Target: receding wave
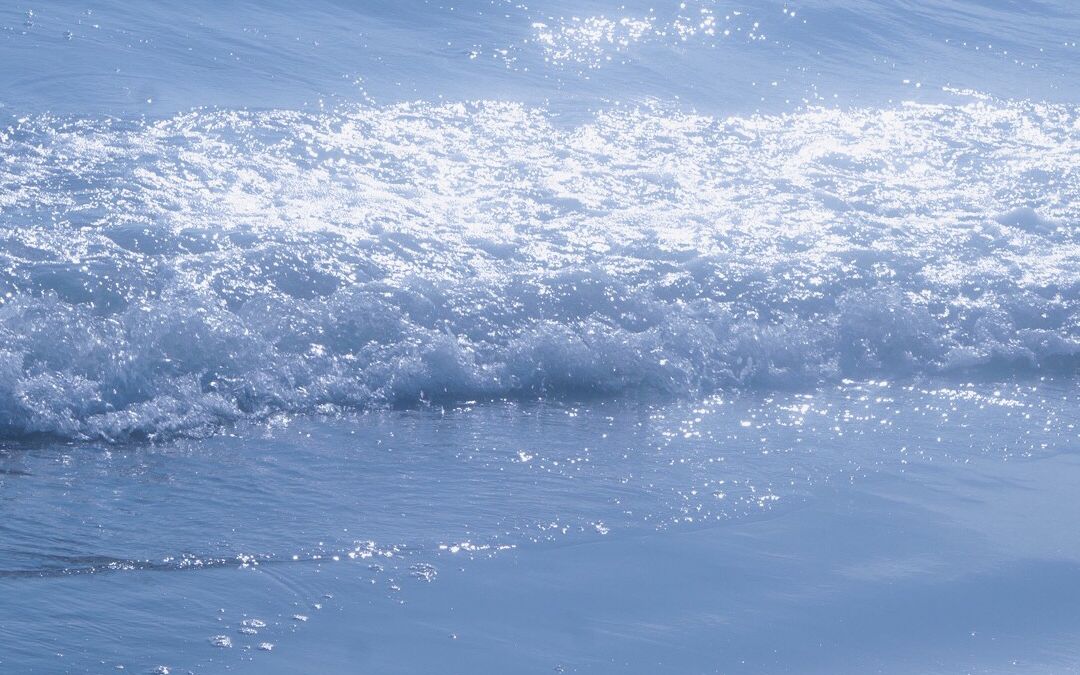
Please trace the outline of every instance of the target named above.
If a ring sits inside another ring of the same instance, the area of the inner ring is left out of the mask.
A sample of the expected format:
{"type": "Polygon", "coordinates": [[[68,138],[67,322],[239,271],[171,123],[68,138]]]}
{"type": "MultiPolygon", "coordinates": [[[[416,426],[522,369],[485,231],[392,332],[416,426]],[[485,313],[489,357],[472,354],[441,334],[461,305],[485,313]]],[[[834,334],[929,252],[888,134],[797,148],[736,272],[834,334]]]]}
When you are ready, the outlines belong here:
{"type": "Polygon", "coordinates": [[[724,388],[801,386],[848,377],[894,378],[947,372],[1002,377],[1080,362],[1080,117],[1074,106],[974,99],[954,106],[901,105],[887,110],[812,109],[794,114],[720,119],[660,108],[615,108],[573,125],[546,110],[499,102],[342,108],[327,112],[199,110],[161,121],[28,117],[0,135],[0,434],[106,439],[204,433],[229,422],[274,414],[445,400],[655,391],[679,397],[724,388]]]}

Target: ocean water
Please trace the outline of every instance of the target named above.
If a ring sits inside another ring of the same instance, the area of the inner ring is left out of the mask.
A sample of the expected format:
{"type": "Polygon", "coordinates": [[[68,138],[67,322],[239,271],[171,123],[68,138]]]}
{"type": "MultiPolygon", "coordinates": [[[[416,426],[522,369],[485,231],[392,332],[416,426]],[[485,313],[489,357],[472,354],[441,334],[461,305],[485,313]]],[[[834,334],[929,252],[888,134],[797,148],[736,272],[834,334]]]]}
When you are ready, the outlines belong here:
{"type": "Polygon", "coordinates": [[[795,2],[352,2],[348,1],[0,3],[0,672],[25,673],[508,673],[831,673],[1080,672],[1080,500],[1080,84],[1080,6],[1071,0],[810,0],[795,2]]]}

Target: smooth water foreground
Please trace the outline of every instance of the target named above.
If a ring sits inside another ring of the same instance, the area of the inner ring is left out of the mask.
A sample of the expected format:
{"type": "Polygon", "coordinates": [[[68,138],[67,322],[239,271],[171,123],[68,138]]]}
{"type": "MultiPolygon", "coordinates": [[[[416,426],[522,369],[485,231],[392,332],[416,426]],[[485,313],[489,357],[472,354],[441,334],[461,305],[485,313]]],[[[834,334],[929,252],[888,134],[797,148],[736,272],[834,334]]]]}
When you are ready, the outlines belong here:
{"type": "Polygon", "coordinates": [[[924,389],[876,383],[774,397],[714,398],[691,404],[505,404],[376,413],[334,420],[302,419],[206,440],[124,448],[47,445],[10,451],[4,456],[4,667],[37,672],[132,670],[271,672],[657,672],[957,672],[1063,672],[1075,665],[1080,575],[1080,536],[1068,525],[1080,514],[1072,496],[1080,462],[1065,449],[1076,440],[1076,400],[1064,387],[1026,385],[924,389]]]}
{"type": "Polygon", "coordinates": [[[0,672],[754,672],[1080,672],[1080,535],[1076,535],[1080,340],[1080,10],[1070,2],[543,3],[194,3],[171,9],[117,1],[0,7],[0,672]]]}

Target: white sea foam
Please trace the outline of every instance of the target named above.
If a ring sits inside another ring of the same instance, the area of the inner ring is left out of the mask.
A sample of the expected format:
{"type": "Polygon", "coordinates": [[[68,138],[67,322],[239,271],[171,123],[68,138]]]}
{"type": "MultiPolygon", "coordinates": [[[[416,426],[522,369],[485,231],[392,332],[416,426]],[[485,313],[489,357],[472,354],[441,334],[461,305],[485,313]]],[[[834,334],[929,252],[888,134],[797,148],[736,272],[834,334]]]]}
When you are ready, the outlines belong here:
{"type": "Polygon", "coordinates": [[[850,377],[893,377],[975,371],[987,376],[1072,366],[1080,353],[1080,161],[1080,119],[1074,106],[981,100],[964,106],[901,105],[887,110],[813,109],[793,114],[718,119],[662,108],[612,108],[575,127],[561,124],[544,110],[497,102],[351,107],[323,113],[198,111],[155,122],[29,117],[0,133],[0,422],[5,436],[36,434],[108,439],[206,432],[231,421],[279,412],[492,397],[654,391],[676,396],[730,387],[786,387],[850,377]]]}

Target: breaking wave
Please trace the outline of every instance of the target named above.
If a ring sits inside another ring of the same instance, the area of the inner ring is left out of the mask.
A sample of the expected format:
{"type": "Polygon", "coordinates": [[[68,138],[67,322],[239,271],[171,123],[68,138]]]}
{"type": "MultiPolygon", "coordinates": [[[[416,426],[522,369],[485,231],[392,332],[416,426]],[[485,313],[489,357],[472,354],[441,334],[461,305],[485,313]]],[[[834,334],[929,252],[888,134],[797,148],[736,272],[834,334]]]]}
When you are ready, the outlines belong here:
{"type": "Polygon", "coordinates": [[[502,102],[343,107],[327,112],[199,110],[158,121],[28,116],[0,134],[0,435],[10,438],[36,434],[108,440],[205,433],[230,422],[278,413],[488,398],[655,392],[678,397],[726,388],[794,388],[846,378],[899,378],[934,374],[993,377],[1073,368],[1080,360],[1080,117],[1075,106],[970,98],[955,105],[899,105],[890,109],[828,109],[720,119],[659,106],[611,107],[580,123],[565,123],[549,110],[502,102]]]}

